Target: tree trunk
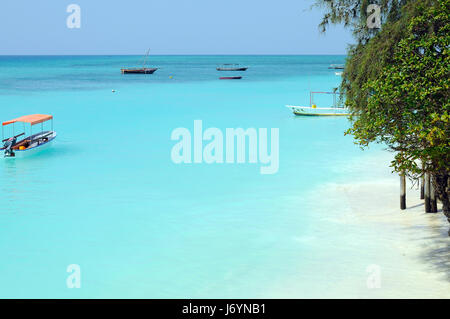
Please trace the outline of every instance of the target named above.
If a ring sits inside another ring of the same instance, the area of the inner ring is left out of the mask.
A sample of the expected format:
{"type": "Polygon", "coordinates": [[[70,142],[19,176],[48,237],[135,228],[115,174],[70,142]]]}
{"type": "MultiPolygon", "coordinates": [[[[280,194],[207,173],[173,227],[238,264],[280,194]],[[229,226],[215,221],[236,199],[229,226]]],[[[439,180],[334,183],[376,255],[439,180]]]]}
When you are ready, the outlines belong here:
{"type": "Polygon", "coordinates": [[[406,179],[404,174],[400,174],[400,208],[401,210],[405,210],[406,208],[406,179]]]}
{"type": "Polygon", "coordinates": [[[425,211],[426,213],[430,213],[431,212],[431,208],[430,193],[431,195],[430,175],[429,173],[425,173],[425,179],[424,177],[425,184],[424,182],[425,188],[425,194],[424,198],[425,204],[425,211]]]}
{"type": "Polygon", "coordinates": [[[423,174],[420,180],[420,199],[424,199],[424,185],[425,179],[423,174]]]}
{"type": "MultiPolygon", "coordinates": [[[[438,172],[433,180],[434,185],[436,194],[442,203],[443,207],[443,213],[447,219],[450,224],[450,206],[449,191],[447,187],[449,180],[449,176],[448,172],[438,172]]],[[[450,235],[450,229],[449,231],[449,237],[450,235]]]]}
{"type": "Polygon", "coordinates": [[[435,176],[433,175],[431,175],[430,192],[430,200],[431,212],[433,213],[437,213],[437,198],[435,188],[436,190],[434,179],[435,181],[435,176]]]}

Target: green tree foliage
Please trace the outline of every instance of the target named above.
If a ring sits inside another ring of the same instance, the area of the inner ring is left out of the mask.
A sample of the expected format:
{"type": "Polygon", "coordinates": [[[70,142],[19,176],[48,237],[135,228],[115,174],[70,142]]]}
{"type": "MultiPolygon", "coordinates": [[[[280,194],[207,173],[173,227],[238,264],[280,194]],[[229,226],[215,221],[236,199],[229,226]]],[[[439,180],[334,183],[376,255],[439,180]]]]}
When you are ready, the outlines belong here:
{"type": "MultiPolygon", "coordinates": [[[[392,165],[397,172],[405,172],[415,179],[427,171],[435,177],[434,186],[443,204],[443,210],[450,222],[449,200],[446,189],[450,167],[450,125],[449,121],[450,107],[450,61],[449,57],[450,33],[450,0],[418,1],[405,5],[403,17],[394,23],[387,25],[369,42],[361,55],[365,58],[378,52],[383,53],[392,51],[392,55],[387,54],[381,62],[379,72],[368,75],[365,82],[356,81],[360,87],[347,78],[345,84],[354,98],[347,99],[347,103],[353,112],[353,127],[347,132],[354,135],[360,145],[365,146],[374,141],[384,143],[397,153],[392,165]],[[394,42],[388,42],[393,48],[386,48],[386,39],[394,42]]],[[[354,68],[355,55],[348,60],[354,68]]]]}
{"type": "Polygon", "coordinates": [[[367,9],[370,4],[375,4],[381,7],[381,18],[382,22],[387,22],[396,21],[400,15],[400,8],[406,4],[409,0],[317,0],[314,6],[325,10],[325,12],[319,27],[322,32],[325,32],[327,28],[330,24],[342,24],[347,27],[351,28],[355,37],[359,43],[366,43],[372,36],[376,34],[378,30],[367,28],[367,19],[369,15],[367,9]]]}
{"type": "Polygon", "coordinates": [[[354,31],[357,41],[356,45],[350,47],[341,85],[341,91],[346,93],[346,105],[351,109],[353,126],[347,133],[353,134],[359,144],[364,147],[373,142],[382,142],[397,153],[392,164],[394,170],[406,174],[415,179],[427,172],[434,176],[434,185],[437,193],[443,204],[443,210],[450,223],[450,207],[447,187],[449,178],[450,164],[449,84],[450,66],[448,54],[450,38],[450,0],[387,0],[369,1],[381,5],[383,23],[380,30],[368,29],[366,24],[368,0],[317,0],[318,5],[326,8],[326,13],[320,26],[324,31],[329,23],[343,23],[354,31]]]}

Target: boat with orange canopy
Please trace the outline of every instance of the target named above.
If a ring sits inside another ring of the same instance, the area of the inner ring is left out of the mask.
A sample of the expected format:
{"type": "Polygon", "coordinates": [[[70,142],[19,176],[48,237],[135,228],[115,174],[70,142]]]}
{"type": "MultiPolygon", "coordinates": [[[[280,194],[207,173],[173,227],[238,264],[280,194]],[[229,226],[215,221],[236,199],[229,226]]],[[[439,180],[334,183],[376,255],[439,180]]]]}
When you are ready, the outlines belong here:
{"type": "Polygon", "coordinates": [[[24,116],[8,121],[2,123],[2,141],[3,145],[0,150],[4,152],[4,157],[11,158],[22,157],[25,155],[29,155],[39,150],[39,151],[50,145],[52,141],[56,138],[56,132],[53,131],[53,115],[33,114],[24,116]],[[16,132],[18,123],[22,123],[22,132],[16,135],[16,132]],[[40,124],[40,132],[33,134],[33,127],[40,124]],[[50,122],[51,126],[50,130],[44,130],[44,125],[46,122],[50,122]],[[5,128],[8,132],[8,127],[9,129],[10,137],[5,138],[5,128]],[[26,136],[26,129],[29,125],[30,136],[26,136]]]}

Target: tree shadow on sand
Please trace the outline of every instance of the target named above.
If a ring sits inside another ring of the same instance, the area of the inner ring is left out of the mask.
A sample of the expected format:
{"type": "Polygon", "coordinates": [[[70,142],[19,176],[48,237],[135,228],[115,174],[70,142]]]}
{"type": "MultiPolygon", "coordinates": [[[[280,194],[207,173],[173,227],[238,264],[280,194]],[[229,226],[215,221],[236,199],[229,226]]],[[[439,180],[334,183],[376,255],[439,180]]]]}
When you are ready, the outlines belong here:
{"type": "MultiPolygon", "coordinates": [[[[442,218],[443,223],[437,223],[434,225],[428,225],[425,227],[431,227],[430,236],[422,236],[416,239],[426,244],[423,246],[423,250],[418,257],[421,262],[425,262],[429,266],[435,271],[442,275],[450,284],[450,238],[448,234],[449,228],[449,224],[447,223],[445,218],[442,218]]],[[[435,218],[441,219],[442,215],[442,210],[440,210],[435,214],[435,218]]]]}

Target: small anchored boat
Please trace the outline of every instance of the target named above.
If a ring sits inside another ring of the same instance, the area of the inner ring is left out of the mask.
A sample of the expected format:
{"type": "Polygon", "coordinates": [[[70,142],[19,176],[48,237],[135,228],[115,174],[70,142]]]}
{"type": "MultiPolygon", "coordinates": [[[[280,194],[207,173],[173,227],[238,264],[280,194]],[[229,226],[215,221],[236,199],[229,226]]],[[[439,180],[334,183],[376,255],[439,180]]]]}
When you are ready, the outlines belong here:
{"type": "Polygon", "coordinates": [[[26,155],[30,155],[45,148],[45,147],[50,146],[51,142],[56,138],[56,132],[53,131],[53,116],[51,115],[34,114],[24,116],[8,121],[2,123],[2,141],[3,145],[0,150],[4,152],[4,157],[9,158],[13,158],[22,157],[26,155]],[[23,123],[23,132],[15,136],[15,123],[23,123]],[[5,138],[5,126],[7,126],[12,124],[12,136],[8,138],[5,138]],[[41,124],[41,128],[40,132],[33,134],[33,126],[38,124],[41,124]],[[44,130],[44,123],[49,121],[51,122],[51,130],[44,130]],[[25,129],[26,129],[25,124],[30,124],[30,135],[26,137],[25,129]]]}
{"type": "Polygon", "coordinates": [[[221,77],[218,79],[223,80],[235,80],[242,79],[242,76],[228,76],[226,77],[221,77]]]}
{"type": "Polygon", "coordinates": [[[346,116],[350,115],[348,108],[342,107],[338,101],[337,95],[338,96],[342,95],[338,92],[310,92],[310,106],[305,106],[285,105],[292,110],[295,115],[302,116],[346,116]],[[333,95],[333,107],[318,107],[314,102],[314,94],[329,94],[333,95]]]}
{"type": "Polygon", "coordinates": [[[158,69],[156,68],[130,68],[126,69],[121,69],[122,74],[152,74],[158,69]]]}
{"type": "Polygon", "coordinates": [[[248,67],[244,67],[239,65],[240,64],[224,64],[216,68],[217,71],[245,71],[249,68],[248,67]]]}
{"type": "Polygon", "coordinates": [[[328,67],[328,69],[332,69],[343,70],[344,69],[344,65],[342,64],[332,64],[328,67]]]}
{"type": "Polygon", "coordinates": [[[121,71],[122,74],[152,74],[159,68],[153,68],[145,67],[147,56],[148,58],[149,52],[151,50],[148,50],[144,58],[143,65],[143,67],[139,68],[122,68],[121,71]]]}
{"type": "Polygon", "coordinates": [[[291,108],[294,114],[300,116],[348,116],[349,114],[347,109],[341,108],[329,108],[315,107],[297,106],[287,105],[288,108],[291,108]]]}

